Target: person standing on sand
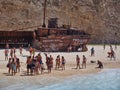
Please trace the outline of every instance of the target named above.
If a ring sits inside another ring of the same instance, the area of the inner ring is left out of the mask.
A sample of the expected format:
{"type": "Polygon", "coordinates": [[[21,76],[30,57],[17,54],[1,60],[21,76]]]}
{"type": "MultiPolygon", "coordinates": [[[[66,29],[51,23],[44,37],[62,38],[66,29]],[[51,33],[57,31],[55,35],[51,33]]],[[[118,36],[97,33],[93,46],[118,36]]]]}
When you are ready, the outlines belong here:
{"type": "Polygon", "coordinates": [[[60,67],[60,55],[58,55],[56,59],[56,65],[55,69],[59,69],[60,67]]]}
{"type": "Polygon", "coordinates": [[[17,69],[16,67],[16,72],[20,72],[20,62],[19,58],[16,58],[16,65],[17,69]]]}
{"type": "Polygon", "coordinates": [[[4,52],[5,54],[5,60],[8,60],[8,56],[9,50],[7,49],[6,48],[4,52]]]}
{"type": "Polygon", "coordinates": [[[20,53],[21,57],[23,55],[22,52],[22,47],[19,48],[20,53]]]}
{"type": "Polygon", "coordinates": [[[37,58],[37,62],[39,62],[39,66],[38,68],[40,71],[42,62],[42,57],[40,53],[35,57],[37,58]]]}
{"type": "Polygon", "coordinates": [[[95,51],[93,47],[91,49],[91,56],[94,56],[95,51]]]}
{"type": "Polygon", "coordinates": [[[11,66],[12,70],[12,75],[15,75],[16,73],[16,62],[14,58],[12,58],[11,66]]]}
{"type": "Polygon", "coordinates": [[[41,63],[41,74],[44,72],[45,68],[44,67],[44,63],[41,63]]]}
{"type": "Polygon", "coordinates": [[[62,70],[65,70],[65,66],[66,62],[65,58],[62,56],[61,65],[62,63],[62,70]]]}
{"type": "Polygon", "coordinates": [[[52,67],[50,68],[53,68],[53,58],[51,54],[50,57],[52,67]]]}
{"type": "Polygon", "coordinates": [[[80,59],[78,55],[76,55],[76,69],[78,69],[78,66],[80,70],[80,59]]]}
{"type": "Polygon", "coordinates": [[[13,51],[15,57],[16,54],[16,48],[14,46],[13,51]]]}
{"type": "Polygon", "coordinates": [[[46,63],[47,69],[48,71],[49,60],[49,56],[48,58],[47,54],[45,54],[46,59],[46,63]]]}
{"type": "Polygon", "coordinates": [[[35,74],[38,75],[39,73],[40,63],[36,58],[35,60],[35,74]]]}
{"type": "Polygon", "coordinates": [[[35,48],[33,48],[32,52],[33,54],[33,58],[35,55],[35,48]]]}
{"type": "Polygon", "coordinates": [[[29,48],[30,56],[32,56],[33,50],[33,48],[31,47],[29,48]]]}
{"type": "Polygon", "coordinates": [[[10,54],[11,58],[13,58],[13,49],[11,47],[10,54]]]}
{"type": "Polygon", "coordinates": [[[84,54],[83,56],[82,67],[82,68],[85,67],[86,69],[86,62],[87,60],[84,54]]]}
{"type": "Polygon", "coordinates": [[[7,43],[5,47],[7,48],[5,49],[9,49],[9,44],[7,43]]]}
{"type": "Polygon", "coordinates": [[[8,74],[10,74],[11,68],[11,59],[10,57],[7,65],[8,70],[8,74]]]}
{"type": "Polygon", "coordinates": [[[52,61],[49,57],[48,59],[48,73],[51,73],[52,67],[52,61]]]}
{"type": "Polygon", "coordinates": [[[31,61],[31,56],[30,56],[28,57],[27,58],[27,63],[26,61],[27,67],[27,74],[28,76],[30,69],[31,71],[31,65],[32,59],[31,61]]]}

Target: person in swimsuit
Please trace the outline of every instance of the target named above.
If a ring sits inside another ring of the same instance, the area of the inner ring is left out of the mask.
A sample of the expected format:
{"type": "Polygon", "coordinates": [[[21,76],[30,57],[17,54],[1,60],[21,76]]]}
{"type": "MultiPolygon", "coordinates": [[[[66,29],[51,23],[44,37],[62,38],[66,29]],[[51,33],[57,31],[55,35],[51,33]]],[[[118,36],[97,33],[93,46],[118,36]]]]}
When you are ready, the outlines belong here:
{"type": "Polygon", "coordinates": [[[32,62],[31,57],[30,55],[28,58],[27,56],[27,63],[26,61],[27,67],[27,73],[28,75],[31,69],[31,60],[32,62]]]}
{"type": "Polygon", "coordinates": [[[61,65],[62,63],[62,70],[65,70],[65,66],[66,62],[65,58],[62,56],[61,65]]]}
{"type": "Polygon", "coordinates": [[[5,60],[8,60],[8,56],[9,50],[7,49],[6,48],[4,52],[5,54],[5,60]]]}
{"type": "Polygon", "coordinates": [[[7,65],[8,70],[8,74],[10,74],[11,70],[11,59],[10,57],[7,65]]]}
{"type": "Polygon", "coordinates": [[[78,66],[80,70],[80,59],[78,55],[76,55],[76,62],[77,66],[76,64],[76,69],[78,69],[78,66]]]}
{"type": "Polygon", "coordinates": [[[83,69],[85,67],[86,69],[86,62],[87,60],[84,54],[83,56],[82,67],[83,69]]]}
{"type": "Polygon", "coordinates": [[[14,58],[12,58],[11,66],[12,70],[12,75],[15,75],[16,73],[16,62],[14,58]]]}

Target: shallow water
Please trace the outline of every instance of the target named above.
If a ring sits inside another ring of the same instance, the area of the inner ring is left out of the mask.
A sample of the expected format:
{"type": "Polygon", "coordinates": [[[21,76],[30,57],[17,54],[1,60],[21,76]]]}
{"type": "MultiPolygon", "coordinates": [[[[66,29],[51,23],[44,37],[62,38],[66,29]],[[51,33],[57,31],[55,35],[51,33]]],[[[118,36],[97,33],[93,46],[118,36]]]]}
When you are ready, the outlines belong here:
{"type": "Polygon", "coordinates": [[[34,85],[34,86],[27,84],[26,85],[21,83],[10,86],[8,88],[6,87],[7,88],[2,88],[2,90],[22,90],[20,89],[29,90],[120,90],[120,69],[108,69],[96,74],[84,75],[85,76],[81,75],[73,76],[66,79],[64,81],[49,85],[45,86],[39,85],[34,85]]]}

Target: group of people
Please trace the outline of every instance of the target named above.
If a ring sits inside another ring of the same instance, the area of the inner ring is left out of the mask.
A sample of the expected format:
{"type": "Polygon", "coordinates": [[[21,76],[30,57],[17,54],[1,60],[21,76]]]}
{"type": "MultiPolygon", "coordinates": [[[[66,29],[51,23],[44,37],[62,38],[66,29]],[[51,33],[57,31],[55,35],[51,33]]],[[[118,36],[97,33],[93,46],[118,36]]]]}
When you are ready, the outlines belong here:
{"type": "Polygon", "coordinates": [[[7,66],[8,70],[8,73],[14,75],[18,72],[20,72],[20,62],[19,58],[16,57],[16,49],[15,48],[11,48],[10,51],[10,57],[8,57],[9,51],[8,49],[5,49],[5,60],[8,60],[7,66]]]}
{"type": "MultiPolygon", "coordinates": [[[[79,69],[77,68],[81,69],[80,64],[82,64],[80,62],[80,58],[77,54],[76,56],[76,69],[79,69]]],[[[83,55],[82,68],[82,69],[85,68],[86,68],[86,64],[87,58],[86,59],[85,55],[83,55]]]]}
{"type": "MultiPolygon", "coordinates": [[[[31,47],[29,49],[30,55],[28,56],[26,61],[27,75],[38,75],[40,71],[42,75],[43,72],[44,74],[44,70],[49,70],[48,71],[48,73],[52,73],[51,72],[53,68],[54,67],[55,69],[56,70],[60,70],[58,69],[65,70],[66,60],[64,57],[64,56],[57,55],[56,58],[57,59],[53,59],[52,55],[48,56],[48,54],[44,53],[45,57],[45,64],[43,63],[42,57],[40,53],[35,56],[35,49],[31,47]],[[53,62],[55,62],[55,67],[53,65],[53,62]],[[46,65],[47,68],[45,69],[45,65],[46,65]],[[56,61],[53,61],[54,60],[56,61]]],[[[8,69],[8,73],[14,75],[18,72],[20,72],[20,61],[18,57],[16,55],[16,48],[11,48],[9,53],[9,49],[5,49],[5,60],[8,60],[7,67],[8,69]],[[8,54],[10,53],[10,58],[8,58],[9,55],[8,54]]],[[[86,65],[87,59],[84,54],[82,57],[82,62],[81,60],[79,56],[80,55],[76,55],[76,69],[79,69],[77,68],[81,69],[86,68],[86,65]]],[[[99,65],[98,68],[102,68],[101,67],[103,68],[102,62],[100,61],[99,60],[97,64],[99,65]]],[[[23,55],[22,51],[22,47],[19,48],[20,54],[20,56],[23,55]]],[[[94,54],[93,52],[91,55],[94,54]]]]}
{"type": "Polygon", "coordinates": [[[60,56],[59,54],[56,58],[56,59],[55,63],[56,61],[55,69],[63,68],[61,69],[64,70],[65,70],[65,67],[66,61],[63,55],[60,60],[60,56]]]}
{"type": "MultiPolygon", "coordinates": [[[[45,69],[44,64],[42,60],[42,57],[40,53],[36,56],[28,56],[27,59],[26,63],[27,65],[27,75],[30,75],[28,74],[32,75],[35,74],[33,75],[38,75],[40,70],[41,74],[43,73],[45,69]]],[[[48,70],[48,74],[49,72],[50,74],[53,67],[53,59],[52,55],[49,56],[45,53],[44,53],[46,61],[45,59],[46,68],[47,66],[46,70],[48,70]]],[[[60,55],[58,55],[55,61],[56,62],[55,69],[57,69],[62,68],[60,69],[65,70],[65,64],[66,62],[64,57],[62,56],[60,60],[60,55]]]]}
{"type": "MultiPolygon", "coordinates": [[[[10,58],[16,57],[16,48],[14,47],[15,48],[11,48],[9,52],[9,49],[7,47],[4,51],[5,56],[5,60],[8,60],[9,59],[9,55],[10,53],[10,58]]],[[[22,54],[22,47],[19,48],[20,54],[21,56],[22,54]]]]}
{"type": "Polygon", "coordinates": [[[36,74],[35,75],[39,74],[39,71],[40,69],[42,74],[44,67],[42,61],[41,55],[39,53],[36,57],[28,56],[27,59],[26,63],[27,65],[27,75],[31,74],[30,75],[36,74]]]}
{"type": "MultiPolygon", "coordinates": [[[[8,60],[8,62],[6,66],[7,66],[8,70],[8,74],[14,75],[18,72],[20,72],[20,68],[21,64],[20,66],[20,60],[16,55],[16,48],[14,47],[15,48],[10,48],[10,51],[9,48],[6,48],[4,51],[5,56],[5,60],[8,60]]],[[[20,56],[22,53],[22,47],[20,47],[19,51],[20,49],[20,56]]]]}
{"type": "Polygon", "coordinates": [[[20,72],[20,62],[19,58],[9,58],[8,65],[7,63],[8,72],[9,74],[14,75],[18,72],[20,72]]]}

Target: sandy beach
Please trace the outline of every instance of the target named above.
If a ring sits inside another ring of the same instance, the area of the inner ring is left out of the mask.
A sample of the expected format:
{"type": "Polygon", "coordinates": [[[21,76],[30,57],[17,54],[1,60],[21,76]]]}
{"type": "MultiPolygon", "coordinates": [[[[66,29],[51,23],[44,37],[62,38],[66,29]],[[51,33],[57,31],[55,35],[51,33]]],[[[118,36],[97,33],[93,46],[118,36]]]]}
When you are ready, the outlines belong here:
{"type": "MultiPolygon", "coordinates": [[[[59,82],[63,81],[65,79],[75,75],[82,75],[95,74],[100,72],[104,70],[105,69],[109,69],[120,68],[120,50],[120,46],[117,46],[117,49],[114,49],[114,45],[113,44],[113,48],[115,52],[115,56],[116,56],[115,60],[108,58],[107,52],[111,51],[110,50],[110,45],[106,46],[105,50],[104,50],[102,45],[88,45],[88,51],[86,52],[52,52],[38,52],[38,50],[35,54],[41,53],[42,59],[45,64],[45,57],[44,53],[46,53],[49,55],[47,56],[52,55],[54,60],[54,66],[51,73],[47,73],[47,70],[45,70],[43,74],[41,74],[33,76],[27,76],[26,73],[26,61],[27,57],[25,56],[29,56],[29,52],[25,49],[23,51],[23,56],[20,56],[19,50],[17,49],[16,55],[19,59],[20,57],[21,68],[21,72],[16,74],[15,76],[8,75],[8,68],[6,66],[8,62],[4,60],[4,51],[2,48],[0,51],[0,90],[6,90],[10,88],[12,88],[12,90],[16,90],[16,87],[20,89],[18,90],[25,88],[23,87],[28,87],[32,85],[37,85],[46,86],[48,84],[59,82]],[[62,69],[57,70],[53,69],[55,68],[55,60],[57,55],[64,56],[66,60],[66,70],[60,70],[62,69]],[[87,59],[87,68],[85,69],[75,69],[76,67],[76,55],[80,55],[79,56],[82,63],[82,55],[85,55],[87,59]],[[99,60],[103,62],[104,68],[102,69],[96,69],[97,65],[96,63],[91,63],[91,61],[96,61],[99,60]],[[95,50],[95,56],[90,56],[90,50],[93,46],[95,50]]],[[[28,90],[30,90],[29,87],[28,90]]],[[[45,67],[46,69],[46,64],[45,67]]]]}

